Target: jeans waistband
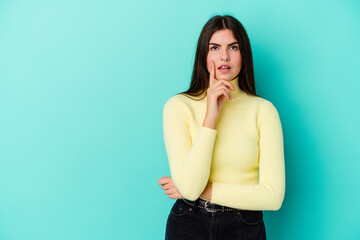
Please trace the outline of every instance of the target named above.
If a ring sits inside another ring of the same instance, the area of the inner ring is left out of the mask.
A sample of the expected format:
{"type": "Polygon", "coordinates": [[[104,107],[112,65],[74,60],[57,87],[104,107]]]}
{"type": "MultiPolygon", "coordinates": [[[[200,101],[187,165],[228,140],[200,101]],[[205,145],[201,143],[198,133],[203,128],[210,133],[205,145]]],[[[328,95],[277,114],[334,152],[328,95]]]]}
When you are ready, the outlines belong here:
{"type": "Polygon", "coordinates": [[[196,199],[198,200],[193,201],[186,199],[182,199],[185,203],[196,208],[201,208],[207,211],[208,212],[223,212],[234,211],[238,211],[242,209],[238,209],[224,206],[213,203],[212,203],[208,200],[204,200],[200,198],[196,199]]]}

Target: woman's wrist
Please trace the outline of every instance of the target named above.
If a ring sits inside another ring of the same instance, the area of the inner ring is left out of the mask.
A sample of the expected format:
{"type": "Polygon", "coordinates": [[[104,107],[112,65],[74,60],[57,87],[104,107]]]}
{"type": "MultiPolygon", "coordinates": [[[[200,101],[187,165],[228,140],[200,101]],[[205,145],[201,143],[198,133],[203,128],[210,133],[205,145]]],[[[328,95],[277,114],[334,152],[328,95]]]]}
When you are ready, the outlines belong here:
{"type": "Polygon", "coordinates": [[[215,128],[216,118],[214,117],[210,117],[212,118],[208,117],[205,117],[204,122],[203,120],[203,124],[202,126],[214,129],[215,128]]]}

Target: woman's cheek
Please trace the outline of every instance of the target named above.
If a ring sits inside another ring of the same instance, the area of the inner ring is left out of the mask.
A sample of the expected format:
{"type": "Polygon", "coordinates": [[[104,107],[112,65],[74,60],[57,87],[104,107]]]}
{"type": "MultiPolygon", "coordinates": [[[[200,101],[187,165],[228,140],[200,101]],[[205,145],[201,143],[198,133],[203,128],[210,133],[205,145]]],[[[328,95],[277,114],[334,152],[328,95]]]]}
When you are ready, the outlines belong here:
{"type": "Polygon", "coordinates": [[[207,69],[210,74],[211,66],[211,61],[209,62],[207,62],[207,69]]]}
{"type": "Polygon", "coordinates": [[[211,62],[216,62],[214,57],[213,56],[209,56],[208,59],[207,64],[207,68],[210,70],[212,66],[213,63],[211,62]]]}

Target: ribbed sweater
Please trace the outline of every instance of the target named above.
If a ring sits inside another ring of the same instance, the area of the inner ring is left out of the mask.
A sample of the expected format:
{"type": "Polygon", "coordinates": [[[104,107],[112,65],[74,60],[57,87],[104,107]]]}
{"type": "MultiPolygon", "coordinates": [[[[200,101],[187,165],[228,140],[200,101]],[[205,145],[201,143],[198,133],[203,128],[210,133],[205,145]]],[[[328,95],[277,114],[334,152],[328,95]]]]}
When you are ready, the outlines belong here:
{"type": "MultiPolygon", "coordinates": [[[[234,91],[230,90],[231,100],[225,99],[221,110],[218,116],[214,129],[202,126],[205,117],[207,105],[207,96],[199,102],[180,94],[174,95],[167,100],[163,108],[163,126],[164,142],[167,154],[172,180],[183,197],[194,201],[200,196],[208,182],[212,182],[212,192],[210,202],[234,208],[250,210],[278,210],[282,204],[285,192],[285,171],[283,137],[282,127],[278,111],[270,101],[258,96],[252,96],[239,88],[238,77],[230,81],[236,89],[234,91]]],[[[204,94],[196,98],[201,98],[204,94]]]]}

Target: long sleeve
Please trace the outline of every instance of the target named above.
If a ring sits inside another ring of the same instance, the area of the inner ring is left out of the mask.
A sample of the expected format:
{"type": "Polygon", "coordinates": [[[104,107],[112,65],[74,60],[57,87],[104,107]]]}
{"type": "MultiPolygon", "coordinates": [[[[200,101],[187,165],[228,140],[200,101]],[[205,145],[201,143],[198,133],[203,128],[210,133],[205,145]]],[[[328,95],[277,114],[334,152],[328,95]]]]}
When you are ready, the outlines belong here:
{"type": "Polygon", "coordinates": [[[196,200],[203,191],[208,182],[210,172],[212,156],[217,130],[201,126],[193,143],[192,142],[189,130],[189,118],[188,114],[185,110],[184,103],[175,95],[166,102],[163,109],[163,125],[164,141],[168,158],[172,179],[175,185],[183,197],[190,200],[196,200]]]}
{"type": "Polygon", "coordinates": [[[259,124],[259,184],[250,184],[246,185],[242,184],[233,184],[217,182],[212,182],[212,191],[211,202],[217,204],[223,205],[235,208],[253,210],[276,210],[280,209],[284,198],[285,190],[285,167],[284,158],[283,135],[280,119],[278,112],[272,103],[271,103],[268,108],[267,112],[259,124]]]}

